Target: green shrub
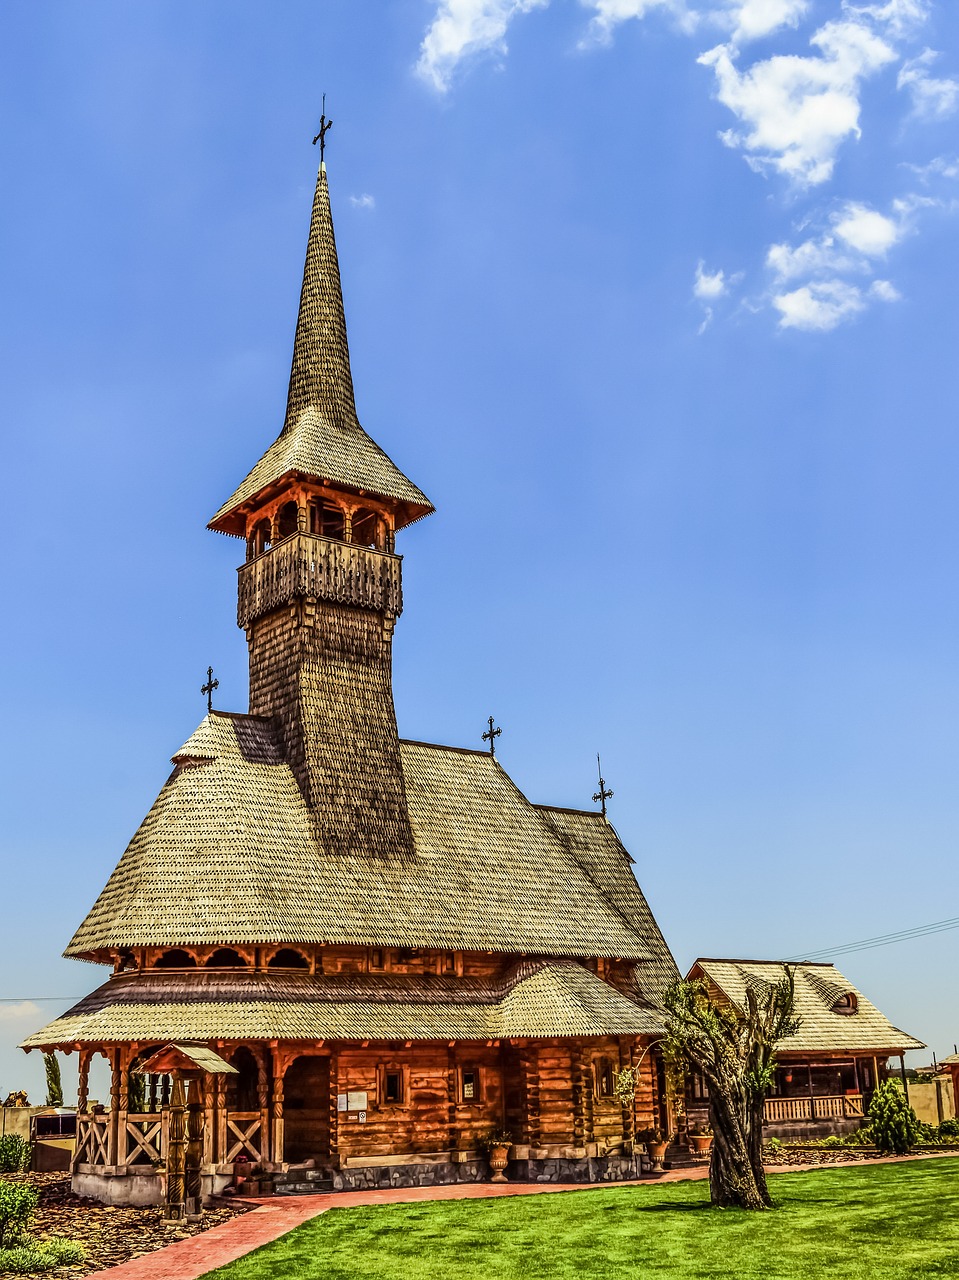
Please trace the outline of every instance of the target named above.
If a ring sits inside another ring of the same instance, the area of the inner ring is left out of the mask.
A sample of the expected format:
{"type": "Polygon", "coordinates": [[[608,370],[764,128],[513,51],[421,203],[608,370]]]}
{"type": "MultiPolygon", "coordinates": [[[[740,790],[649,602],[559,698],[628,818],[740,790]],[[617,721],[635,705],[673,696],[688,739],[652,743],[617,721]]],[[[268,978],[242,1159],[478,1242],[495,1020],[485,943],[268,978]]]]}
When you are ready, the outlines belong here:
{"type": "Polygon", "coordinates": [[[906,1154],[922,1137],[922,1125],[899,1087],[891,1081],[885,1081],[875,1090],[869,1109],[870,1128],[875,1146],[883,1153],[906,1154]]]}
{"type": "Polygon", "coordinates": [[[39,1197],[37,1192],[24,1184],[0,1181],[0,1248],[9,1246],[18,1242],[25,1230],[30,1217],[37,1205],[39,1197]]]}
{"type": "Polygon", "coordinates": [[[30,1158],[30,1144],[22,1137],[15,1134],[6,1134],[0,1137],[0,1173],[20,1172],[29,1166],[30,1158]]]}
{"type": "Polygon", "coordinates": [[[57,1267],[79,1263],[85,1259],[85,1251],[82,1245],[77,1242],[59,1239],[49,1239],[24,1244],[9,1248],[0,1248],[0,1272],[27,1275],[42,1273],[57,1267]]]}
{"type": "Polygon", "coordinates": [[[769,1154],[778,1155],[783,1149],[783,1143],[778,1137],[769,1137],[764,1140],[764,1147],[769,1154]]]}
{"type": "Polygon", "coordinates": [[[953,1118],[944,1120],[938,1127],[938,1134],[941,1139],[950,1139],[959,1138],[959,1119],[953,1118]]]}

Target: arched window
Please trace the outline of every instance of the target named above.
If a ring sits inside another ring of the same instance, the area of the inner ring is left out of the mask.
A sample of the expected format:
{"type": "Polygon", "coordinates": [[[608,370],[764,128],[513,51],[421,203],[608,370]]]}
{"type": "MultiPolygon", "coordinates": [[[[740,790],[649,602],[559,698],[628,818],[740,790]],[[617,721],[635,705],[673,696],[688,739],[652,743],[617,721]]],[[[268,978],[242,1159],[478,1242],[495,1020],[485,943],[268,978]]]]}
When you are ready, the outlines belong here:
{"type": "Polygon", "coordinates": [[[301,970],[309,968],[309,960],[300,952],[291,948],[283,948],[275,953],[268,963],[268,969],[297,969],[301,970]]]}
{"type": "Polygon", "coordinates": [[[359,507],[354,513],[352,524],[352,540],[354,544],[374,548],[382,548],[383,536],[382,532],[383,524],[382,518],[377,512],[359,507]]]}
{"type": "Polygon", "coordinates": [[[290,501],[283,505],[279,511],[277,521],[277,533],[279,541],[297,532],[298,528],[298,510],[296,501],[290,501]]]}
{"type": "Polygon", "coordinates": [[[344,514],[341,508],[326,499],[318,498],[313,501],[310,506],[310,532],[317,535],[343,541],[344,533],[344,514]]]}
{"type": "Polygon", "coordinates": [[[172,949],[165,952],[156,959],[154,967],[175,969],[196,968],[197,964],[195,958],[189,953],[182,949],[172,949]]]}
{"type": "Polygon", "coordinates": [[[252,536],[252,547],[254,556],[260,555],[271,547],[271,525],[269,519],[262,519],[255,525],[252,536]]]}
{"type": "Polygon", "coordinates": [[[858,1009],[858,1000],[854,992],[847,992],[839,998],[833,1006],[833,1011],[839,1014],[847,1015],[856,1013],[858,1009]]]}
{"type": "Polygon", "coordinates": [[[220,948],[211,954],[205,963],[205,968],[247,968],[246,962],[238,952],[231,948],[220,948]]]}

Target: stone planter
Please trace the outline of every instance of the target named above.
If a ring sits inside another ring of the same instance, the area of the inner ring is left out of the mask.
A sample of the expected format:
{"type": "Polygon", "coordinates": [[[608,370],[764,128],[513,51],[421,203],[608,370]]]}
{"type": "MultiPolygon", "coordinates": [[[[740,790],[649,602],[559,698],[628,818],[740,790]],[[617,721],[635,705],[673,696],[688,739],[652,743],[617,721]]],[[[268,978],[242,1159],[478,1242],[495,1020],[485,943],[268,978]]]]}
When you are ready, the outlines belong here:
{"type": "Polygon", "coordinates": [[[713,1135],[697,1135],[689,1134],[688,1141],[693,1155],[699,1158],[704,1158],[709,1155],[713,1142],[713,1135]]]}
{"type": "Polygon", "coordinates": [[[508,1161],[509,1145],[499,1145],[492,1148],[489,1154],[489,1162],[492,1172],[491,1183],[506,1183],[508,1180],[505,1173],[508,1161]]]}
{"type": "Polygon", "coordinates": [[[666,1142],[654,1143],[646,1143],[647,1153],[652,1163],[652,1173],[659,1173],[663,1172],[663,1164],[667,1148],[666,1142]]]}

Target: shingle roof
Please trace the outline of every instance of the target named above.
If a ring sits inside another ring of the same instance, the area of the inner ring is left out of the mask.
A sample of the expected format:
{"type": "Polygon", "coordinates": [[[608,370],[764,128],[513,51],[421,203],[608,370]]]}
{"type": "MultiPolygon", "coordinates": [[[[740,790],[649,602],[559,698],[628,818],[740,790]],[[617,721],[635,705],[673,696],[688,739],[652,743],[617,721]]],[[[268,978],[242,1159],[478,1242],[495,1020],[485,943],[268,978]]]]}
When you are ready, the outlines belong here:
{"type": "MultiPolygon", "coordinates": [[[[790,964],[795,973],[795,1011],[801,1022],[798,1033],[781,1043],[781,1051],[788,1054],[821,1051],[870,1051],[890,1054],[926,1047],[922,1043],[892,1025],[886,1017],[831,964],[790,964]],[[857,1007],[854,1013],[834,1012],[837,1001],[845,994],[855,995],[857,1007]]],[[[783,963],[738,960],[698,959],[690,972],[700,970],[737,1007],[744,1008],[746,987],[758,983],[767,984],[778,982],[783,974],[783,963]]]]}
{"type": "Polygon", "coordinates": [[[491,986],[476,979],[433,976],[267,974],[144,971],[117,975],[46,1027],[22,1042],[25,1049],[80,1043],[224,1039],[456,1039],[653,1034],[662,1030],[661,1019],[571,959],[519,962],[502,982],[491,986]]]}
{"type": "Polygon", "coordinates": [[[269,719],[213,712],[173,758],[178,764],[65,953],[87,957],[107,947],[120,947],[287,942],[429,947],[646,960],[660,989],[667,973],[676,977],[674,964],[612,828],[596,813],[563,818],[532,806],[489,754],[410,742],[401,743],[401,758],[414,843],[414,858],[323,853],[319,850],[303,795],[277,748],[269,719]]]}
{"type": "Polygon", "coordinates": [[[242,503],[291,472],[403,502],[412,508],[401,524],[434,510],[429,501],[361,427],[356,413],[340,278],[325,166],[321,166],[317,179],[298,316],[286,414],[281,434],[210,522],[210,527],[234,534],[243,533],[243,521],[230,516],[242,503]]]}

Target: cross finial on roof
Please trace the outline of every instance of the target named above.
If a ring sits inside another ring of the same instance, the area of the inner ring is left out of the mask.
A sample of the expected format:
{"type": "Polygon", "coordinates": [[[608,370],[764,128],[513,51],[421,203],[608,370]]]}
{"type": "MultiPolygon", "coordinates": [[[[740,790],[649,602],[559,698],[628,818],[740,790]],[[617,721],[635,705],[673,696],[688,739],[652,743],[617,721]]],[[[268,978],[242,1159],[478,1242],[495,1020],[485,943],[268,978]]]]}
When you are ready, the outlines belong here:
{"type": "Polygon", "coordinates": [[[322,98],[322,103],[319,133],[312,139],[314,146],[318,141],[320,145],[320,160],[322,165],[324,160],[325,144],[325,138],[326,134],[332,126],[332,120],[327,120],[325,113],[325,92],[322,98]]]}
{"type": "Polygon", "coordinates": [[[599,780],[599,791],[593,794],[592,801],[601,803],[601,809],[602,815],[605,819],[607,815],[607,799],[612,798],[614,793],[611,789],[607,789],[602,774],[601,762],[599,753],[597,753],[597,761],[599,780]]]}
{"type": "Polygon", "coordinates": [[[212,697],[213,691],[217,689],[219,685],[218,679],[213,679],[213,668],[210,666],[207,673],[208,678],[206,683],[202,686],[200,692],[207,697],[208,707],[208,713],[212,712],[212,697]]]}
{"type": "Polygon", "coordinates": [[[489,742],[489,751],[491,756],[495,758],[495,738],[502,734],[502,729],[498,727],[494,727],[495,723],[494,717],[488,717],[489,731],[482,733],[482,739],[489,742]]]}

